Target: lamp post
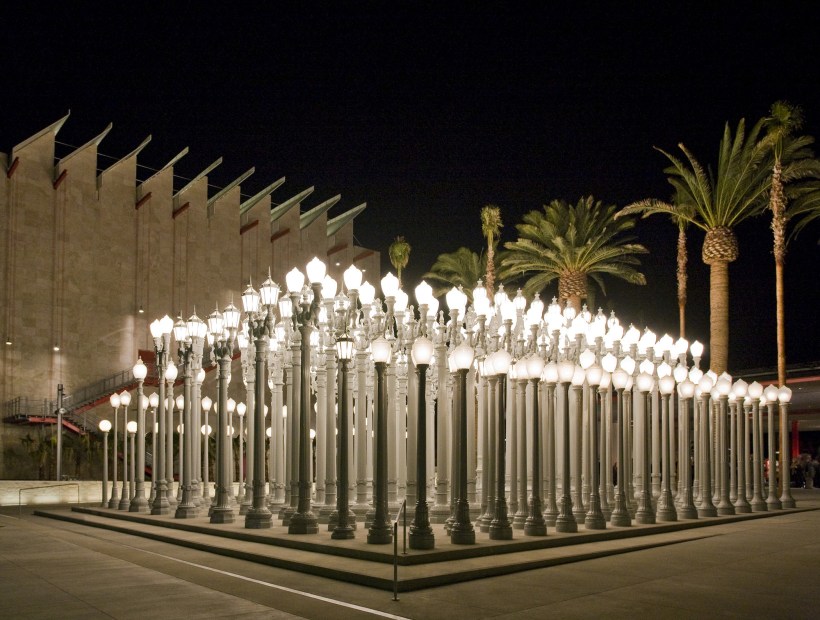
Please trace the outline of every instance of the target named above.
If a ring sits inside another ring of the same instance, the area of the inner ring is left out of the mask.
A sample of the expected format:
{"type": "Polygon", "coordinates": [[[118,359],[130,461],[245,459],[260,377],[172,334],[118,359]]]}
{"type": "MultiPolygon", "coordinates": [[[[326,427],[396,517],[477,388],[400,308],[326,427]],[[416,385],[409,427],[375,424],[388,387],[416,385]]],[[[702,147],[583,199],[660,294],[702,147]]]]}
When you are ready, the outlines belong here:
{"type": "Polygon", "coordinates": [[[562,415],[563,419],[562,440],[562,484],[561,497],[559,503],[559,513],[556,519],[556,531],[563,533],[572,533],[577,532],[577,523],[572,511],[570,462],[570,425],[569,388],[575,374],[575,364],[569,360],[564,359],[558,363],[558,379],[562,392],[562,415]]]}
{"type": "Polygon", "coordinates": [[[542,513],[541,490],[542,486],[541,475],[541,451],[540,443],[541,435],[538,385],[545,366],[545,360],[537,354],[533,354],[526,360],[526,370],[531,383],[532,427],[531,454],[532,458],[531,493],[529,504],[529,514],[524,525],[524,534],[528,536],[543,536],[547,534],[546,524],[542,513]]]}
{"type": "Polygon", "coordinates": [[[748,389],[748,393],[752,401],[753,445],[753,496],[750,503],[753,512],[760,512],[767,511],[767,506],[765,501],[762,496],[762,483],[761,479],[762,471],[762,465],[761,452],[762,448],[760,440],[760,426],[761,418],[759,406],[761,397],[763,394],[763,387],[756,381],[749,385],[748,389]]]}
{"type": "Polygon", "coordinates": [[[497,441],[496,454],[497,458],[496,477],[496,483],[495,514],[489,526],[489,536],[491,540],[512,540],[512,528],[508,515],[505,484],[506,421],[506,376],[510,366],[511,356],[507,351],[502,349],[492,353],[490,364],[494,371],[498,386],[495,406],[497,427],[496,437],[497,441]]]}
{"type": "Polygon", "coordinates": [[[643,524],[655,524],[655,516],[652,505],[652,493],[650,485],[650,464],[651,450],[650,446],[651,438],[650,428],[651,414],[651,403],[647,402],[649,394],[654,386],[654,377],[646,372],[642,372],[637,375],[636,386],[641,394],[643,415],[643,446],[642,475],[643,481],[640,494],[638,508],[635,517],[636,523],[643,524]]]}
{"type": "Polygon", "coordinates": [[[239,418],[238,462],[239,471],[238,478],[238,495],[237,499],[240,505],[239,515],[246,515],[251,503],[250,498],[246,492],[246,481],[247,475],[244,460],[244,451],[243,446],[245,438],[245,430],[244,419],[247,407],[243,401],[236,404],[236,412],[239,418]]]}
{"type": "Polygon", "coordinates": [[[130,506],[130,494],[128,474],[128,439],[127,435],[128,413],[128,407],[131,401],[131,394],[127,391],[122,391],[119,396],[124,412],[124,420],[122,432],[123,446],[123,477],[122,494],[118,505],[118,509],[128,511],[130,506]]]}
{"type": "Polygon", "coordinates": [[[701,391],[702,404],[700,414],[699,434],[701,471],[699,478],[701,497],[698,512],[698,517],[717,517],[717,511],[713,503],[712,495],[711,476],[712,467],[711,460],[711,442],[709,430],[708,415],[710,404],[710,393],[714,384],[709,374],[704,374],[701,378],[698,386],[701,391]]]}
{"type": "Polygon", "coordinates": [[[670,397],[673,393],[675,388],[675,378],[669,374],[665,374],[658,379],[659,390],[662,398],[661,422],[662,428],[662,461],[661,465],[662,473],[660,494],[658,499],[656,519],[660,522],[670,522],[678,520],[671,489],[671,468],[672,464],[671,453],[671,446],[673,438],[670,422],[670,397]]]}
{"type": "Polygon", "coordinates": [[[545,367],[543,372],[546,389],[546,398],[547,408],[546,413],[547,439],[548,443],[545,447],[547,462],[547,471],[548,481],[547,488],[546,507],[543,515],[546,526],[555,526],[557,517],[559,513],[556,498],[556,459],[555,422],[556,409],[555,404],[555,387],[558,381],[558,367],[555,361],[550,361],[545,367]]]}
{"type": "Polygon", "coordinates": [[[586,530],[594,530],[605,529],[606,523],[602,509],[600,491],[600,470],[597,466],[595,454],[603,461],[605,453],[603,449],[603,441],[599,441],[598,411],[601,410],[601,417],[603,421],[603,412],[598,405],[599,401],[598,387],[601,383],[603,375],[603,368],[597,364],[592,364],[586,371],[586,379],[590,389],[589,436],[590,452],[590,468],[591,476],[589,502],[584,524],[586,530]]]}
{"type": "Polygon", "coordinates": [[[166,478],[165,442],[166,428],[166,417],[165,376],[168,351],[170,347],[170,336],[173,326],[173,320],[166,315],[160,320],[155,320],[150,324],[150,329],[154,342],[158,387],[158,409],[154,407],[155,415],[158,421],[156,440],[153,446],[153,453],[152,475],[155,489],[153,502],[151,506],[151,515],[167,515],[170,511],[170,506],[168,500],[168,488],[166,478]]]}
{"type": "Polygon", "coordinates": [[[777,510],[782,509],[782,504],[777,495],[777,460],[775,450],[775,426],[774,422],[775,408],[778,402],[779,392],[777,387],[773,385],[769,385],[764,391],[767,403],[767,432],[769,464],[768,491],[766,503],[769,510],[777,510]]]}
{"type": "Polygon", "coordinates": [[[796,504],[791,494],[790,485],[790,455],[788,417],[788,409],[792,394],[791,389],[786,386],[781,386],[778,391],[778,398],[780,406],[780,467],[782,486],[780,501],[783,509],[788,509],[795,508],[796,504]]]}
{"type": "Polygon", "coordinates": [[[102,499],[101,506],[106,508],[108,500],[108,434],[112,426],[110,421],[106,419],[100,421],[99,426],[100,431],[103,433],[103,470],[102,493],[102,499]]]}
{"type": "Polygon", "coordinates": [[[118,476],[117,471],[118,452],[117,433],[118,410],[121,403],[120,402],[119,394],[116,392],[110,396],[109,401],[114,410],[114,431],[113,438],[114,442],[112,456],[112,486],[111,497],[108,503],[108,508],[113,509],[118,508],[119,501],[117,481],[118,476]]]}
{"type": "Polygon", "coordinates": [[[375,465],[373,475],[373,495],[374,515],[372,524],[368,531],[367,544],[389,544],[393,540],[391,527],[388,522],[387,489],[387,396],[385,374],[386,369],[391,357],[391,345],[384,337],[380,337],[373,341],[371,345],[376,374],[374,399],[375,407],[374,425],[375,429],[375,465]]]}
{"type": "Polygon", "coordinates": [[[209,424],[209,416],[213,403],[210,397],[206,396],[201,400],[201,405],[204,416],[204,423],[201,427],[204,449],[202,452],[202,497],[204,501],[203,506],[209,506],[210,502],[209,477],[209,439],[213,428],[209,424]]]}
{"type": "Polygon", "coordinates": [[[732,389],[731,377],[723,375],[716,380],[715,389],[718,395],[718,418],[716,426],[719,432],[718,451],[718,458],[715,464],[717,474],[716,478],[719,482],[719,501],[716,509],[719,516],[735,515],[734,505],[730,501],[729,469],[730,465],[728,455],[728,396],[732,389]]]}
{"type": "Polygon", "coordinates": [[[435,544],[434,534],[429,519],[429,508],[427,500],[427,446],[426,442],[427,434],[426,403],[426,375],[433,353],[434,345],[428,338],[421,336],[414,341],[412,349],[412,358],[417,374],[417,414],[416,471],[417,488],[414,518],[410,531],[409,544],[411,549],[422,550],[434,549],[435,544]]]}
{"type": "Polygon", "coordinates": [[[192,389],[193,345],[193,335],[188,327],[197,321],[204,329],[204,325],[194,314],[186,324],[180,317],[174,327],[174,336],[179,348],[179,357],[183,375],[183,396],[182,403],[177,403],[182,417],[180,428],[179,463],[180,461],[182,495],[175,511],[175,518],[192,518],[198,515],[197,507],[193,497],[192,478],[192,448],[195,435],[191,419],[192,389]]]}
{"type": "Polygon", "coordinates": [[[470,520],[469,507],[467,496],[467,398],[467,374],[472,365],[475,353],[473,348],[466,343],[461,343],[453,352],[456,369],[459,411],[458,434],[458,475],[455,506],[455,518],[450,531],[451,540],[452,544],[475,544],[475,530],[470,520]]]}
{"type": "Polygon", "coordinates": [[[217,461],[215,502],[210,519],[210,523],[233,523],[234,516],[230,501],[229,487],[232,483],[230,475],[230,464],[228,458],[231,439],[228,434],[228,378],[236,333],[239,324],[240,312],[230,303],[223,314],[216,310],[208,316],[208,329],[214,337],[213,353],[218,363],[218,414],[217,431],[218,435],[217,448],[217,461]]]}
{"type": "Polygon", "coordinates": [[[169,508],[175,508],[178,502],[174,487],[173,429],[173,413],[175,404],[174,399],[174,384],[177,378],[179,370],[173,360],[169,359],[165,370],[166,392],[168,396],[166,399],[165,422],[165,464],[167,475],[167,488],[168,486],[167,499],[169,504],[169,508]]]}
{"type": "Polygon", "coordinates": [[[625,476],[627,470],[625,466],[625,435],[626,431],[623,418],[624,413],[623,400],[623,393],[629,379],[627,372],[622,368],[618,367],[611,373],[612,386],[616,389],[617,441],[617,483],[614,508],[610,518],[610,523],[614,526],[631,526],[631,518],[628,508],[625,490],[625,476]]]}
{"type": "Polygon", "coordinates": [[[135,494],[129,508],[129,512],[146,513],[150,511],[147,499],[144,492],[145,474],[145,414],[143,398],[143,388],[144,380],[147,374],[147,368],[140,357],[133,368],[133,374],[137,382],[137,419],[136,424],[138,433],[136,451],[136,475],[135,494]]]}
{"type": "Polygon", "coordinates": [[[736,499],[734,504],[736,513],[740,514],[752,512],[747,498],[746,491],[746,453],[744,449],[744,441],[748,434],[746,423],[747,417],[744,411],[744,400],[747,394],[748,384],[740,378],[733,386],[732,390],[736,400],[735,408],[736,430],[735,448],[732,459],[736,469],[736,499]]]}
{"type": "MultiPolygon", "coordinates": [[[[288,534],[312,534],[318,532],[318,520],[311,510],[311,462],[312,452],[310,434],[311,391],[310,386],[310,337],[318,319],[320,307],[322,282],[327,268],[322,261],[315,257],[307,265],[306,270],[311,287],[311,291],[303,291],[304,275],[296,269],[288,273],[286,277],[288,290],[295,300],[298,292],[302,292],[299,307],[294,303],[292,320],[301,337],[300,349],[301,363],[298,433],[298,498],[296,512],[291,516],[288,526],[288,534]]],[[[260,383],[264,377],[259,377],[260,383]]]]}
{"type": "Polygon", "coordinates": [[[686,519],[693,519],[699,517],[694,504],[692,477],[692,468],[690,458],[690,429],[689,404],[695,393],[695,384],[686,377],[678,386],[681,399],[680,410],[680,424],[683,450],[679,452],[680,461],[681,499],[677,513],[679,518],[686,519]]]}
{"type": "Polygon", "coordinates": [[[131,500],[129,504],[129,511],[135,494],[135,463],[136,459],[135,450],[135,435],[138,429],[137,422],[133,420],[127,423],[127,429],[129,436],[129,448],[130,452],[129,467],[129,481],[130,485],[129,490],[129,496],[131,500]]]}
{"type": "MultiPolygon", "coordinates": [[[[355,535],[355,515],[349,510],[349,439],[350,425],[348,403],[348,365],[353,356],[354,348],[354,341],[346,333],[337,338],[335,346],[338,359],[340,364],[338,405],[339,409],[339,426],[337,438],[338,444],[337,457],[338,461],[337,474],[336,512],[335,520],[331,514],[330,523],[336,522],[330,538],[337,540],[352,539],[355,535]]],[[[411,549],[412,547],[412,528],[411,530],[411,549]]]]}

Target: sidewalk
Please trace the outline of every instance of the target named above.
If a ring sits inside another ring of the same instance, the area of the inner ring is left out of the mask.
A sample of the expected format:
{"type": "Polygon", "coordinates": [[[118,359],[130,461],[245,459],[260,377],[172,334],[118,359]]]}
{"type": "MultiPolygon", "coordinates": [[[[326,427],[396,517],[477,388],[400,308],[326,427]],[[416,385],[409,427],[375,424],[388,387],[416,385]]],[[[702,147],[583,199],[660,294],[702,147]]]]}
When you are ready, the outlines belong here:
{"type": "MultiPolygon", "coordinates": [[[[128,535],[30,516],[17,520],[15,511],[3,510],[0,519],[0,589],[4,616],[12,618],[257,618],[366,618],[381,617],[434,618],[584,618],[593,616],[671,618],[739,617],[752,618],[815,618],[820,582],[810,577],[820,555],[820,509],[699,529],[698,539],[617,555],[401,594],[398,603],[382,590],[322,578],[128,535]]],[[[794,490],[799,508],[820,508],[820,491],[794,490]]]]}

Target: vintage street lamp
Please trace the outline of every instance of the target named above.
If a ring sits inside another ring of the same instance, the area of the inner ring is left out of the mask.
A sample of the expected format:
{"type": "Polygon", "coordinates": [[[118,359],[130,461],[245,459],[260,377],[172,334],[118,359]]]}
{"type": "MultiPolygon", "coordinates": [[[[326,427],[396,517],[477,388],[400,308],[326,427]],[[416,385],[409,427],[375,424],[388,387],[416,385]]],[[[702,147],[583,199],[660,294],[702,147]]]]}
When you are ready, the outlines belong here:
{"type": "Polygon", "coordinates": [[[542,511],[541,492],[542,487],[541,472],[541,431],[540,427],[541,415],[539,408],[539,395],[538,385],[545,366],[545,360],[535,352],[526,361],[526,371],[531,384],[532,430],[531,452],[532,460],[532,485],[529,506],[529,513],[524,525],[524,534],[528,536],[546,536],[547,530],[542,511]]]}
{"type": "Polygon", "coordinates": [[[215,502],[210,519],[210,523],[231,523],[235,520],[231,505],[229,489],[232,484],[230,473],[229,450],[231,439],[228,435],[228,379],[234,344],[240,319],[240,312],[230,303],[223,314],[216,310],[210,314],[208,320],[209,332],[214,335],[213,354],[218,364],[218,413],[217,432],[219,436],[217,460],[215,502]]]}
{"type": "Polygon", "coordinates": [[[698,517],[717,517],[717,510],[713,503],[712,495],[711,474],[712,470],[711,455],[712,450],[709,430],[708,415],[710,404],[710,393],[714,383],[709,374],[703,374],[698,385],[701,391],[702,402],[701,406],[699,430],[700,438],[700,450],[701,474],[699,479],[701,500],[698,506],[698,517]]]}
{"type": "Polygon", "coordinates": [[[561,497],[559,503],[559,513],[556,519],[556,532],[571,533],[577,532],[577,523],[572,511],[570,462],[570,421],[569,390],[576,368],[573,362],[565,359],[558,363],[558,380],[562,390],[563,399],[562,408],[563,425],[562,434],[562,484],[561,497]]]}
{"type": "Polygon", "coordinates": [[[670,374],[665,374],[659,378],[658,383],[662,401],[661,419],[662,431],[662,474],[660,495],[658,499],[656,519],[660,522],[669,522],[678,520],[671,489],[671,445],[673,437],[670,424],[670,398],[675,389],[675,378],[670,374]]]}
{"type": "MultiPolygon", "coordinates": [[[[586,379],[590,389],[589,435],[590,455],[598,455],[602,462],[605,457],[604,445],[603,440],[599,441],[598,413],[601,412],[601,421],[603,421],[603,411],[599,406],[599,392],[598,388],[601,384],[604,372],[601,366],[597,364],[593,364],[586,369],[586,379]]],[[[590,470],[591,474],[589,502],[584,524],[587,530],[605,529],[606,523],[602,509],[600,491],[600,470],[597,466],[595,457],[591,456],[590,470]]],[[[601,433],[599,437],[603,438],[605,434],[601,433]]]]}
{"type": "Polygon", "coordinates": [[[455,517],[450,532],[452,544],[475,544],[475,533],[474,528],[470,520],[469,505],[467,498],[467,451],[467,374],[472,365],[475,353],[473,348],[466,343],[462,343],[454,349],[453,353],[456,370],[459,410],[455,413],[459,416],[458,427],[459,437],[457,443],[459,451],[458,458],[458,475],[455,506],[455,517]]]}
{"type": "Polygon", "coordinates": [[[209,424],[209,416],[213,403],[210,397],[206,396],[201,400],[201,405],[204,416],[204,423],[201,427],[204,449],[202,452],[202,497],[204,501],[204,506],[209,506],[210,502],[209,477],[209,439],[213,428],[209,424]]]}
{"type": "Polygon", "coordinates": [[[129,508],[129,512],[146,513],[151,511],[144,491],[145,475],[145,414],[143,398],[143,386],[147,373],[147,368],[140,357],[133,368],[133,374],[137,382],[137,430],[136,463],[136,477],[135,494],[129,508]]]}
{"type": "Polygon", "coordinates": [[[650,431],[651,411],[651,404],[648,400],[648,396],[654,386],[654,377],[646,372],[640,372],[636,379],[636,385],[643,400],[643,464],[642,481],[638,509],[635,516],[636,523],[643,524],[655,524],[655,516],[652,505],[652,494],[650,484],[651,435],[650,431]]]}
{"type": "Polygon", "coordinates": [[[151,506],[151,515],[166,515],[170,513],[170,506],[168,498],[167,469],[169,465],[166,461],[165,454],[166,426],[167,422],[165,408],[166,403],[165,388],[165,376],[168,354],[170,347],[170,336],[173,326],[173,320],[166,315],[160,320],[154,320],[149,327],[154,341],[155,355],[155,366],[157,371],[158,391],[158,411],[155,407],[155,413],[158,421],[157,440],[153,448],[152,476],[155,489],[154,500],[151,506]]]}
{"type": "Polygon", "coordinates": [[[777,461],[775,447],[775,425],[774,421],[775,413],[775,408],[778,402],[779,396],[779,389],[773,384],[766,387],[764,391],[767,404],[767,436],[769,463],[768,491],[766,503],[769,510],[780,510],[782,506],[777,494],[777,461]]]}
{"type": "Polygon", "coordinates": [[[627,372],[621,367],[617,367],[611,374],[612,386],[616,389],[617,443],[617,484],[614,501],[614,507],[610,519],[611,525],[623,527],[631,525],[631,518],[628,508],[625,487],[626,482],[625,445],[626,430],[624,422],[623,392],[630,378],[627,372]]]}
{"type": "MultiPolygon", "coordinates": [[[[349,439],[350,425],[348,403],[348,366],[354,352],[354,341],[345,331],[344,335],[338,337],[335,344],[336,352],[340,365],[338,401],[339,405],[339,419],[337,461],[337,484],[335,525],[330,538],[337,540],[352,539],[355,535],[355,517],[349,509],[349,439]]],[[[411,548],[412,546],[412,529],[411,531],[411,548]]],[[[331,523],[335,520],[331,517],[331,523]]]]}
{"type": "Polygon", "coordinates": [[[374,399],[375,409],[375,463],[373,475],[373,494],[374,516],[373,521],[368,531],[367,544],[389,544],[393,540],[392,529],[388,521],[387,486],[387,395],[385,371],[391,358],[391,346],[389,341],[380,336],[371,343],[372,352],[376,374],[374,399]]]}
{"type": "Polygon", "coordinates": [[[119,394],[115,392],[110,396],[109,401],[114,410],[114,416],[113,441],[114,441],[112,457],[112,486],[111,497],[108,503],[108,508],[117,510],[119,502],[117,479],[118,478],[117,471],[118,451],[117,432],[118,410],[121,404],[119,394]]]}
{"type": "Polygon", "coordinates": [[[781,386],[778,391],[778,398],[780,406],[780,466],[782,486],[780,501],[783,509],[788,509],[795,508],[796,504],[791,494],[790,481],[790,456],[788,416],[788,409],[792,394],[791,389],[786,386],[781,386]]]}
{"type": "Polygon", "coordinates": [[[127,429],[128,417],[128,407],[131,401],[131,396],[129,392],[124,390],[119,396],[124,412],[124,421],[122,430],[123,446],[123,484],[122,493],[118,507],[119,510],[128,511],[130,506],[130,492],[128,474],[128,452],[129,454],[128,445],[127,429]]]}
{"type": "Polygon", "coordinates": [[[505,484],[506,420],[506,379],[512,358],[508,351],[501,349],[491,354],[491,366],[495,373],[495,379],[498,385],[495,403],[497,427],[496,437],[497,441],[496,454],[497,461],[496,470],[496,490],[495,513],[489,527],[489,536],[491,540],[512,540],[512,526],[509,520],[505,484]]]}
{"type": "Polygon", "coordinates": [[[99,422],[99,428],[103,435],[103,471],[102,494],[102,499],[101,506],[106,508],[108,500],[108,434],[112,426],[110,420],[104,419],[99,422]]]}
{"type": "Polygon", "coordinates": [[[409,536],[410,549],[425,550],[433,549],[435,544],[434,535],[429,518],[429,508],[427,500],[427,462],[426,375],[433,353],[434,345],[427,337],[422,336],[415,339],[412,349],[412,358],[417,374],[417,427],[416,466],[417,494],[414,517],[409,536]]]}
{"type": "Polygon", "coordinates": [[[129,445],[130,457],[128,465],[129,467],[129,481],[130,479],[129,496],[131,500],[129,507],[130,510],[130,504],[133,504],[133,500],[135,491],[135,435],[138,429],[137,422],[133,420],[127,423],[127,429],[129,436],[129,445]]]}

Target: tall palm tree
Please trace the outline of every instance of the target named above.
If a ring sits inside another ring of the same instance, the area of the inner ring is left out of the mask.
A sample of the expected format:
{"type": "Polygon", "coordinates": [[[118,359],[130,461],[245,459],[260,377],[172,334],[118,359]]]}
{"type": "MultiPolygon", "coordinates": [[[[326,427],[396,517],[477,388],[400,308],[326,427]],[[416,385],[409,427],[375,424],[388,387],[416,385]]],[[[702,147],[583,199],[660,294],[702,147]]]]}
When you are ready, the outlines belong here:
{"type": "Polygon", "coordinates": [[[706,232],[702,250],[702,259],[710,268],[710,363],[712,370],[719,374],[726,371],[728,362],[729,326],[729,264],[737,259],[739,250],[734,227],[748,218],[760,214],[766,206],[766,199],[770,184],[770,170],[768,164],[770,141],[761,138],[764,120],[758,121],[747,134],[744,120],[740,119],[734,137],[727,122],[720,144],[716,176],[707,172],[691,152],[681,143],[679,147],[686,157],[685,162],[665,151],[658,149],[672,164],[665,170],[669,181],[686,204],[692,207],[691,214],[673,204],[656,200],[646,200],[626,206],[618,215],[665,213],[682,219],[706,232]]]}
{"type": "Polygon", "coordinates": [[[540,211],[532,211],[523,216],[523,222],[516,225],[520,237],[515,241],[504,244],[507,251],[500,274],[502,278],[514,277],[522,274],[527,278],[523,292],[530,296],[557,278],[559,298],[562,302],[566,300],[578,310],[588,294],[588,279],[592,279],[605,294],[603,275],[611,275],[635,284],[646,284],[645,276],[635,268],[641,264],[636,255],[647,253],[645,246],[633,242],[634,236],[624,235],[636,225],[632,218],[615,219],[616,206],[604,205],[590,196],[581,198],[576,205],[570,205],[562,200],[554,200],[540,211]]]}
{"type": "MultiPolygon", "coordinates": [[[[786,385],[785,316],[785,306],[783,276],[787,247],[786,227],[792,215],[791,210],[787,210],[789,196],[786,189],[792,182],[801,180],[816,173],[817,163],[808,147],[814,140],[808,136],[793,137],[794,132],[799,131],[803,124],[803,116],[801,108],[784,101],[778,101],[772,105],[769,116],[765,120],[767,137],[772,143],[771,187],[768,206],[772,213],[773,251],[775,262],[777,344],[777,358],[778,380],[780,385],[786,385]]],[[[798,193],[807,193],[810,201],[811,187],[799,186],[793,189],[798,193]]],[[[801,205],[807,204],[805,199],[801,205]]]]}
{"type": "Polygon", "coordinates": [[[465,293],[471,301],[473,290],[484,273],[486,268],[486,258],[465,247],[462,247],[453,252],[440,254],[430,270],[422,276],[426,280],[430,280],[434,296],[439,297],[454,287],[462,286],[465,293]]]}
{"type": "Polygon", "coordinates": [[[388,254],[392,265],[397,271],[397,278],[401,288],[402,280],[402,270],[408,265],[411,249],[410,245],[403,236],[397,236],[395,240],[390,245],[388,249],[388,254]]]}
{"type": "Polygon", "coordinates": [[[501,211],[499,207],[491,204],[482,208],[481,213],[481,218],[482,232],[487,242],[485,285],[490,299],[494,295],[495,271],[495,250],[503,225],[501,217],[501,211]]]}

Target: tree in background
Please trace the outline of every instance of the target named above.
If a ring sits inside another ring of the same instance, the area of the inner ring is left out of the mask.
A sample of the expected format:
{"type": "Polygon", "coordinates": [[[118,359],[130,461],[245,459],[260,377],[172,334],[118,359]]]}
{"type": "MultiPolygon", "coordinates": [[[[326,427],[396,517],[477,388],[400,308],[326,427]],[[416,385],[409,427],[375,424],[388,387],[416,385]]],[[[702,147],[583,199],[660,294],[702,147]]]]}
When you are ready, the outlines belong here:
{"type": "Polygon", "coordinates": [[[501,217],[501,211],[499,207],[491,204],[482,208],[481,213],[481,219],[482,233],[486,240],[487,244],[485,280],[485,284],[490,300],[493,297],[495,284],[495,251],[503,225],[501,217]]]}
{"type": "Polygon", "coordinates": [[[401,288],[402,282],[402,270],[408,265],[410,253],[412,248],[403,236],[397,236],[395,240],[389,245],[388,252],[390,262],[397,271],[397,278],[401,288]]]}

